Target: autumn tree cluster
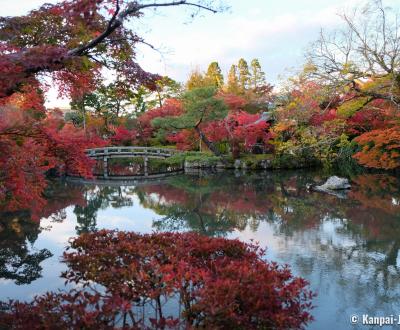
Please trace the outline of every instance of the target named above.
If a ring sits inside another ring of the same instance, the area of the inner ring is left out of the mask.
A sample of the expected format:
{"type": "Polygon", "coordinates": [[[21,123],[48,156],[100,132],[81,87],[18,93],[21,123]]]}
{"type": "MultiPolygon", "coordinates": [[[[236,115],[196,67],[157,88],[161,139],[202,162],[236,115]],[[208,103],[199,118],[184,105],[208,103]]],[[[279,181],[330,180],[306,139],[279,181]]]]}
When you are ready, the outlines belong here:
{"type": "Polygon", "coordinates": [[[142,70],[136,60],[136,44],[146,42],[125,23],[139,19],[149,9],[182,6],[193,8],[195,13],[201,10],[216,12],[220,9],[216,1],[188,1],[154,2],[107,0],[78,0],[47,4],[20,17],[0,17],[0,210],[15,210],[27,203],[41,207],[44,201],[41,197],[49,175],[73,174],[90,177],[93,165],[83,153],[87,147],[109,145],[171,145],[181,150],[210,151],[222,159],[237,158],[242,154],[271,153],[283,168],[289,158],[296,164],[341,162],[354,160],[366,167],[392,169],[400,168],[400,139],[399,118],[400,96],[400,50],[398,13],[378,1],[372,1],[367,6],[341,15],[343,26],[332,34],[323,32],[311,48],[304,69],[277,91],[268,84],[258,58],[248,62],[242,58],[224,74],[218,62],[212,62],[205,71],[195,70],[184,84],[142,70]],[[45,96],[50,84],[57,87],[60,95],[70,98],[72,111],[66,115],[44,108],[45,96]],[[105,72],[111,73],[114,79],[105,83],[105,72]]]}
{"type": "Polygon", "coordinates": [[[100,326],[107,329],[205,329],[231,328],[240,329],[257,329],[271,327],[275,329],[304,328],[312,319],[310,312],[314,295],[309,289],[308,284],[304,279],[293,276],[288,268],[265,262],[262,258],[265,254],[258,246],[221,238],[212,238],[192,233],[156,233],[147,235],[125,232],[101,230],[97,232],[84,234],[73,240],[70,247],[64,254],[64,261],[69,267],[63,275],[67,282],[76,284],[76,288],[66,292],[49,292],[29,303],[11,301],[0,304],[0,327],[21,329],[28,324],[34,329],[61,327],[93,328],[100,326]],[[181,306],[172,311],[167,304],[172,300],[181,306]]]}
{"type": "MultiPolygon", "coordinates": [[[[322,32],[319,39],[311,46],[303,69],[284,83],[279,90],[273,90],[271,85],[267,83],[259,60],[254,59],[249,63],[241,58],[225,75],[217,61],[212,62],[205,71],[194,70],[183,85],[171,83],[165,100],[159,97],[156,108],[147,107],[146,111],[129,119],[121,119],[119,128],[110,131],[110,136],[116,135],[115,144],[173,145],[182,150],[210,151],[217,156],[230,156],[237,159],[242,153],[272,153],[278,167],[325,165],[352,166],[356,163],[370,168],[383,169],[396,169],[400,167],[399,123],[400,85],[399,26],[396,19],[398,12],[387,7],[380,1],[372,1],[365,6],[343,14],[339,18],[343,23],[338,30],[331,33],[322,32]],[[175,109],[170,113],[172,103],[175,109]]],[[[159,90],[168,87],[164,85],[159,90]]]]}
{"type": "Polygon", "coordinates": [[[272,97],[272,86],[267,83],[259,61],[255,58],[251,63],[251,69],[244,59],[240,59],[238,66],[234,65],[226,82],[218,62],[212,62],[206,72],[193,71],[184,85],[180,85],[167,77],[157,82],[158,90],[149,93],[144,101],[148,110],[142,113],[133,111],[130,116],[122,116],[115,122],[115,126],[108,129],[111,141],[115,144],[134,145],[163,145],[174,144],[178,149],[191,150],[210,151],[217,156],[230,153],[235,159],[243,152],[251,152],[257,144],[264,151],[271,149],[269,128],[270,122],[262,117],[262,112],[268,111],[268,102],[272,97]],[[157,107],[151,108],[153,100],[152,93],[157,101],[157,107]],[[236,67],[240,68],[236,74],[236,67]]]}
{"type": "Polygon", "coordinates": [[[197,1],[193,2],[179,1],[149,3],[137,1],[103,0],[83,0],[71,1],[66,0],[53,4],[46,4],[22,16],[0,17],[0,210],[13,211],[33,204],[40,208],[44,202],[42,195],[46,185],[46,177],[50,174],[62,175],[68,173],[90,177],[92,166],[84,151],[89,147],[108,144],[108,131],[99,129],[100,125],[92,125],[97,129],[88,129],[92,123],[87,122],[85,107],[90,104],[100,116],[94,122],[104,121],[106,127],[112,125],[117,117],[124,113],[131,98],[141,94],[142,89],[154,91],[160,101],[164,94],[163,86],[172,84],[161,77],[144,71],[135,60],[136,45],[145,41],[125,24],[138,19],[149,10],[167,7],[186,6],[194,9],[194,14],[201,10],[215,12],[221,9],[216,1],[197,1]],[[61,113],[44,108],[45,94],[51,84],[58,89],[59,95],[69,97],[73,102],[73,108],[81,110],[82,115],[65,122],[61,113]],[[107,86],[103,84],[104,69],[110,72],[118,78],[107,86]]]}
{"type": "Polygon", "coordinates": [[[337,161],[343,163],[352,159],[367,167],[379,169],[396,169],[400,167],[400,146],[399,142],[400,130],[400,41],[398,37],[400,30],[398,19],[399,12],[384,5],[383,1],[370,1],[366,6],[357,8],[350,12],[343,12],[340,16],[342,26],[332,33],[321,32],[320,38],[313,44],[307,57],[307,63],[300,74],[290,80],[285,92],[278,98],[276,114],[277,123],[274,127],[276,152],[283,155],[294,154],[311,156],[328,162],[337,161]]]}

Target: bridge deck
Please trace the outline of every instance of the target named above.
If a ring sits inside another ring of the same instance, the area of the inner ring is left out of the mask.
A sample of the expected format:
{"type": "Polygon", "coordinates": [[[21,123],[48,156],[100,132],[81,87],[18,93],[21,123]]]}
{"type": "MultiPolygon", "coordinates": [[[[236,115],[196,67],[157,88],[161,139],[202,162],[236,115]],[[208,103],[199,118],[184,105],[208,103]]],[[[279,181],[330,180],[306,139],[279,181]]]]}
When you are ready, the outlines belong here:
{"type": "Polygon", "coordinates": [[[167,158],[181,152],[181,151],[173,149],[164,148],[148,147],[106,147],[102,148],[86,149],[86,154],[92,158],[112,158],[116,157],[116,158],[140,156],[140,157],[161,158],[167,158]]]}
{"type": "MultiPolygon", "coordinates": [[[[108,166],[108,160],[115,158],[121,158],[140,157],[144,158],[144,171],[143,175],[137,175],[131,177],[133,178],[144,177],[148,178],[153,176],[156,177],[160,177],[176,171],[176,169],[172,171],[168,171],[164,173],[153,173],[155,174],[148,173],[148,158],[159,158],[163,159],[168,158],[172,156],[181,152],[181,151],[173,149],[152,147],[139,147],[133,146],[131,147],[108,147],[88,149],[87,148],[86,153],[90,158],[103,161],[103,173],[102,177],[106,179],[113,179],[114,177],[109,175],[108,166]]],[[[115,177],[117,179],[121,179],[125,177],[115,177]]],[[[183,165],[181,169],[183,171],[183,165]]]]}

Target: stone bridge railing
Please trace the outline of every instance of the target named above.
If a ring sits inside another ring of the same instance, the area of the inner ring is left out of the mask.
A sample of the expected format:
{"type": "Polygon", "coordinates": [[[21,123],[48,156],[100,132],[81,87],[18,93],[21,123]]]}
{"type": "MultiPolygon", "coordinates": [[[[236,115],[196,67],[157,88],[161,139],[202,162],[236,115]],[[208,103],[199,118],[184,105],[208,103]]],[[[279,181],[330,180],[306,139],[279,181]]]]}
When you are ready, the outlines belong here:
{"type": "Polygon", "coordinates": [[[89,149],[86,150],[86,153],[90,158],[103,161],[103,176],[106,180],[109,177],[108,172],[108,159],[119,158],[142,157],[144,160],[144,176],[147,177],[149,176],[148,169],[148,159],[151,158],[165,159],[170,157],[181,152],[174,149],[151,147],[142,147],[132,146],[130,147],[108,147],[89,149]]]}

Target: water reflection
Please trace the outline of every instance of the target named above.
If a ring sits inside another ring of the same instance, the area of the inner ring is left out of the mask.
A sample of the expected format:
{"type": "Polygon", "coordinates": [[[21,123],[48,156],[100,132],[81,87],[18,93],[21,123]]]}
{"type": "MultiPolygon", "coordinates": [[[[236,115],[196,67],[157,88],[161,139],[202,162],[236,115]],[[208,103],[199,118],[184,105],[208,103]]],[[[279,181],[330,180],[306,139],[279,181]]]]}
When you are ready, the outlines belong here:
{"type": "MultiPolygon", "coordinates": [[[[31,221],[27,212],[0,214],[0,277],[18,284],[29,284],[42,275],[47,278],[49,269],[42,266],[52,253],[60,253],[44,241],[37,249],[39,237],[55,237],[57,222],[62,226],[69,226],[65,237],[102,228],[115,228],[145,232],[154,230],[165,231],[195,231],[206,235],[236,237],[245,240],[255,239],[268,248],[270,258],[290,265],[297,275],[307,278],[318,293],[317,308],[314,313],[317,321],[310,327],[317,329],[328,324],[348,328],[350,324],[347,318],[353,313],[369,313],[373,315],[397,315],[400,310],[400,189],[400,178],[385,174],[361,174],[352,176],[353,186],[345,198],[310,191],[306,188],[309,183],[324,181],[326,173],[297,172],[276,172],[236,176],[232,173],[222,173],[200,177],[179,175],[163,181],[132,186],[65,183],[54,184],[48,194],[48,203],[40,216],[47,219],[41,223],[31,221]],[[54,228],[44,232],[43,224],[51,224],[54,228]]],[[[12,297],[12,283],[6,297],[12,297]]]]}
{"type": "Polygon", "coordinates": [[[28,284],[40,277],[42,269],[40,265],[42,261],[52,256],[51,252],[47,249],[43,249],[36,251],[30,251],[29,245],[34,244],[41,230],[38,225],[30,221],[29,214],[22,212],[18,216],[14,214],[3,215],[0,221],[0,278],[14,281],[17,285],[28,284]]]}

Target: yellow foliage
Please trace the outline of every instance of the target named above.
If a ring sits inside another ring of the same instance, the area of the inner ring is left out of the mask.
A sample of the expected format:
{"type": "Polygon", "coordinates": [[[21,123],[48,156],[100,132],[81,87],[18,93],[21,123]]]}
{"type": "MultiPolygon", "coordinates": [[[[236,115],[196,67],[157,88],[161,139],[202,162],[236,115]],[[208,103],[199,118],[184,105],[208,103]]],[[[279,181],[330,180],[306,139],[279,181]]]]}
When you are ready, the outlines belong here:
{"type": "Polygon", "coordinates": [[[337,111],[338,115],[339,115],[346,118],[351,117],[356,112],[362,108],[367,102],[368,101],[368,97],[360,97],[345,102],[340,106],[338,107],[337,111]]]}

